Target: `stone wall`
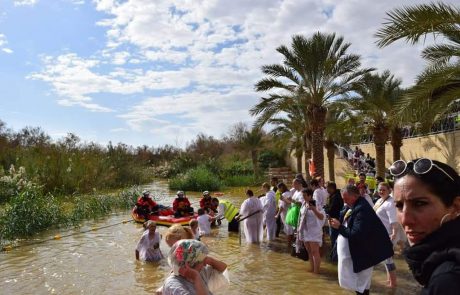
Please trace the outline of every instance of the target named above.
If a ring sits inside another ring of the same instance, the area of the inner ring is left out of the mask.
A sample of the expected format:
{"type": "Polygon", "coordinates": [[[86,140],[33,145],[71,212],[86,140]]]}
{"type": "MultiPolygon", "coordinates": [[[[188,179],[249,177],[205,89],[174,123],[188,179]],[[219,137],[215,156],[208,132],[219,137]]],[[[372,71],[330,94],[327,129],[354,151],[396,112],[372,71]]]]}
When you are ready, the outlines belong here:
{"type": "MultiPolygon", "coordinates": [[[[421,137],[409,138],[403,140],[403,145],[401,148],[401,158],[404,160],[410,160],[421,157],[425,157],[447,163],[458,171],[460,171],[460,130],[451,132],[435,134],[421,137]]],[[[352,168],[346,159],[341,158],[337,151],[334,164],[335,166],[335,180],[339,188],[345,186],[345,174],[351,172],[352,168]]],[[[393,163],[393,150],[389,141],[386,145],[386,157],[385,162],[387,168],[393,163]]],[[[375,147],[373,143],[358,144],[365,154],[369,153],[375,159],[375,147]]],[[[325,179],[329,181],[328,168],[328,164],[326,150],[324,148],[324,163],[325,179]]],[[[289,162],[292,170],[296,171],[296,159],[291,155],[289,162]]],[[[305,176],[305,167],[303,167],[303,173],[305,176]]],[[[352,145],[351,148],[355,148],[356,145],[352,145]]]]}

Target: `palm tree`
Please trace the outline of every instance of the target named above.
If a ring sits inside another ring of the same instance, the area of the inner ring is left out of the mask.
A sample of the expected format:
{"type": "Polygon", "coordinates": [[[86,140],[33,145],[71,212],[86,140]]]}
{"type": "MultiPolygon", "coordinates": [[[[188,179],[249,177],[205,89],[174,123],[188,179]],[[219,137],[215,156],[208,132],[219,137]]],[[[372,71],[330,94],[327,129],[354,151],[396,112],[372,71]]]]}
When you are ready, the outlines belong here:
{"type": "Polygon", "coordinates": [[[324,147],[326,148],[328,163],[328,168],[329,180],[335,181],[335,156],[336,144],[343,144],[347,145],[351,143],[351,137],[356,129],[357,123],[351,115],[345,104],[338,101],[336,101],[329,106],[326,118],[326,123],[324,147]]]}
{"type": "Polygon", "coordinates": [[[427,127],[446,110],[448,106],[460,97],[460,9],[452,5],[441,3],[431,3],[399,8],[388,12],[386,21],[383,26],[376,34],[379,46],[384,47],[400,39],[405,39],[408,43],[415,44],[423,37],[423,41],[427,35],[432,34],[444,43],[431,45],[423,50],[422,55],[429,63],[428,67],[417,77],[417,83],[404,97],[400,104],[401,112],[407,117],[412,118],[416,117],[420,124],[427,127]]]}
{"type": "Polygon", "coordinates": [[[254,128],[249,131],[245,131],[241,139],[240,146],[243,149],[250,152],[253,165],[254,174],[255,176],[259,175],[258,162],[258,155],[259,151],[263,144],[263,140],[264,134],[260,128],[254,128]]]}
{"type": "Polygon", "coordinates": [[[362,121],[373,135],[376,153],[376,168],[377,176],[385,177],[385,145],[388,139],[393,126],[397,126],[396,122],[395,107],[400,97],[400,91],[399,86],[402,81],[393,77],[388,70],[381,75],[377,74],[368,74],[364,75],[363,84],[355,91],[361,96],[351,99],[347,102],[352,109],[356,111],[355,116],[362,121]]]}
{"type": "MultiPolygon", "coordinates": [[[[260,102],[250,109],[250,114],[254,116],[258,116],[254,124],[255,127],[261,128],[267,124],[284,125],[287,129],[286,131],[290,130],[295,138],[291,142],[296,146],[297,169],[300,174],[302,171],[302,164],[298,162],[302,155],[300,150],[297,149],[299,143],[298,132],[300,132],[301,140],[301,144],[305,158],[305,167],[308,167],[308,161],[311,157],[311,136],[310,121],[307,115],[307,104],[301,88],[286,95],[271,94],[266,98],[262,97],[260,102]]],[[[282,130],[274,130],[275,133],[282,130]]],[[[309,178],[309,174],[307,172],[307,178],[309,178]]]]}
{"type": "Polygon", "coordinates": [[[294,114],[287,114],[287,116],[283,118],[275,118],[268,120],[267,124],[268,123],[275,126],[270,132],[274,139],[276,143],[280,146],[288,149],[289,155],[294,153],[296,160],[296,167],[297,173],[302,173],[302,169],[303,141],[303,134],[304,126],[299,118],[295,116],[295,112],[294,114]]]}
{"type": "Polygon", "coordinates": [[[256,91],[265,91],[274,90],[278,93],[286,93],[291,94],[302,93],[303,99],[307,104],[307,112],[311,123],[312,157],[316,167],[316,171],[318,175],[324,176],[324,158],[323,154],[324,130],[326,126],[326,119],[327,107],[330,99],[349,94],[363,74],[374,69],[360,69],[360,56],[346,53],[351,43],[344,43],[343,37],[338,37],[334,34],[324,34],[319,32],[308,38],[298,35],[292,37],[291,49],[283,45],[277,48],[278,52],[282,54],[284,58],[282,63],[262,66],[262,72],[268,76],[255,84],[256,91]]]}

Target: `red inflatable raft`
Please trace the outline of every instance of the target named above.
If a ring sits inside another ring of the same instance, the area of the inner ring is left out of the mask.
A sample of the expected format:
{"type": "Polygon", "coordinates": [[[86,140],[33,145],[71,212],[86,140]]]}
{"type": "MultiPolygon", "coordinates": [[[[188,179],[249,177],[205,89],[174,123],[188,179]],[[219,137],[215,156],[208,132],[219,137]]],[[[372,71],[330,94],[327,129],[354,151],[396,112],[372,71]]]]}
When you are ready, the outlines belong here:
{"type": "MultiPolygon", "coordinates": [[[[177,218],[173,216],[174,212],[170,209],[166,209],[159,211],[160,215],[149,215],[149,220],[156,221],[157,225],[168,226],[168,227],[175,224],[186,225],[188,225],[190,220],[199,217],[196,213],[192,216],[182,217],[177,218]]],[[[132,216],[133,220],[140,223],[144,223],[145,219],[137,214],[135,210],[135,208],[133,208],[132,212],[132,216]]]]}

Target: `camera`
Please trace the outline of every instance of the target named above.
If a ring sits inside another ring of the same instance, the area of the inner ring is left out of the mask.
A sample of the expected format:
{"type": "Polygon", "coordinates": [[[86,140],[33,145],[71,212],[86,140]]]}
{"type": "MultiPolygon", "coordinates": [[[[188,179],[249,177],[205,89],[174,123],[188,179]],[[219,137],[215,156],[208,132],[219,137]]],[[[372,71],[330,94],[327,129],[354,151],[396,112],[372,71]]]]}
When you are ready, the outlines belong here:
{"type": "Polygon", "coordinates": [[[316,200],[310,200],[309,203],[310,206],[316,206],[316,200]]]}

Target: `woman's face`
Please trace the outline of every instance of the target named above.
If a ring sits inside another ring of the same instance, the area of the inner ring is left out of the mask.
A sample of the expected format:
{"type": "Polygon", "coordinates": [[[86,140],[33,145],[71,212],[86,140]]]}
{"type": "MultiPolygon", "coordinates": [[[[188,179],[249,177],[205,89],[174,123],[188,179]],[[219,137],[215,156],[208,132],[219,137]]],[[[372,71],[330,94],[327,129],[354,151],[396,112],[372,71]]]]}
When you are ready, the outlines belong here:
{"type": "Polygon", "coordinates": [[[398,218],[404,229],[411,246],[418,243],[425,237],[439,228],[443,217],[451,211],[444,204],[439,197],[429,192],[426,186],[419,180],[412,176],[408,175],[396,181],[394,188],[394,196],[397,209],[398,218]]]}
{"type": "Polygon", "coordinates": [[[385,199],[389,196],[390,192],[389,188],[387,186],[383,185],[379,185],[378,188],[378,193],[381,198],[385,199]]]}

